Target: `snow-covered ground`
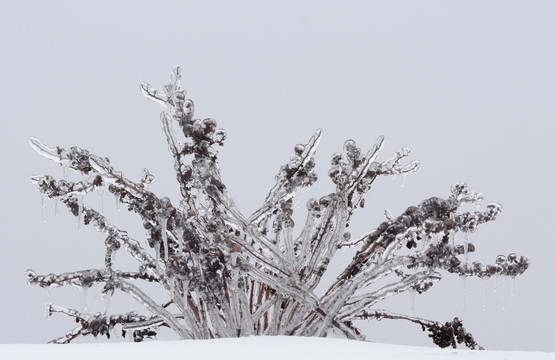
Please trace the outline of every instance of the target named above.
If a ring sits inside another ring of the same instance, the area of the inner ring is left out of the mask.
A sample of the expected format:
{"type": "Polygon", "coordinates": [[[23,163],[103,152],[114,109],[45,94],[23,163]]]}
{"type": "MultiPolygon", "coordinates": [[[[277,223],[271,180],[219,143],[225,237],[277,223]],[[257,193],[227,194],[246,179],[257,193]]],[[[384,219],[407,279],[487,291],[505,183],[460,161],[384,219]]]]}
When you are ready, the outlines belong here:
{"type": "Polygon", "coordinates": [[[254,359],[275,360],[316,359],[321,360],[334,359],[408,359],[412,360],[427,359],[473,359],[510,360],[555,359],[555,353],[537,352],[491,351],[475,351],[463,349],[442,349],[373,343],[336,339],[289,337],[254,337],[234,339],[167,341],[156,341],[140,343],[109,343],[54,345],[42,345],[6,344],[0,345],[0,359],[34,359],[50,360],[77,359],[81,360],[116,359],[120,360],[155,359],[175,359],[182,358],[198,360],[202,359],[241,360],[254,359]]]}

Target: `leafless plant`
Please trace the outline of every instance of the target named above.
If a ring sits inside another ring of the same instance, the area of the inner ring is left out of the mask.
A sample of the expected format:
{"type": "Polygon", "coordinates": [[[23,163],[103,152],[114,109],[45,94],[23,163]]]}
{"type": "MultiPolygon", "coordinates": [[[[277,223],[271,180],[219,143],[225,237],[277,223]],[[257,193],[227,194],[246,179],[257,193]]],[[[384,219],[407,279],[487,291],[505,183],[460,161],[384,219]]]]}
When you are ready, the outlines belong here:
{"type": "Polygon", "coordinates": [[[496,203],[488,204],[484,210],[462,211],[465,204],[480,204],[484,195],[470,190],[465,183],[453,184],[449,198],[430,197],[396,217],[386,211],[387,220],[355,239],[346,231],[354,211],[364,206],[364,197],[378,177],[405,175],[418,170],[419,162],[403,163],[410,150],[403,148],[384,162],[376,159],[385,142],[381,136],[366,154],[351,140],[345,141],[343,153],[334,153],[328,175],[336,185],[336,192],[307,202],[308,215],[299,236],[294,236],[293,199],[300,188],[312,185],[316,180],[314,157],[321,135],[320,129],[304,144],[295,145],[291,160],[280,168],[275,184],[258,210],[249,217],[239,211],[220,176],[217,146],[223,145],[226,135],[213,119],[193,119],[194,105],[180,86],[181,70],[175,67],[170,84],[160,93],[144,83],[141,87],[143,94],[167,109],[160,115],[163,131],[172,155],[182,198],[178,205],[148,190],[153,177],[146,169],[143,178],[134,182],[112,167],[108,159],[97,156],[82,148],[49,147],[33,137],[29,143],[39,154],[83,175],[83,181],[56,180],[48,175],[31,177],[43,196],[64,203],[80,224],[91,225],[105,235],[105,266],[101,269],[89,269],[59,274],[38,275],[30,269],[26,274],[29,284],[50,288],[69,285],[84,289],[100,283],[108,303],[115,290],[126,293],[145,307],[151,315],[145,316],[136,313],[110,314],[108,305],[104,313],[91,313],[47,304],[47,313],[63,313],[76,319],[78,326],[52,343],[68,343],[80,335],[110,335],[111,331],[121,331],[139,341],[156,334],[160,327],[169,327],[183,339],[271,335],[326,336],[333,330],[353,339],[365,339],[353,322],[362,319],[403,319],[419,324],[440,347],[464,343],[471,348],[480,348],[458,318],[446,324],[376,309],[380,301],[405,291],[421,294],[441,279],[440,270],[465,276],[487,277],[501,275],[514,277],[524,272],[529,264],[526,258],[513,254],[498,257],[494,265],[467,262],[468,253],[474,252],[475,246],[468,242],[456,243],[454,234],[474,232],[481,225],[495,219],[502,207],[496,203]],[[146,231],[146,242],[141,243],[108,221],[101,209],[96,210],[82,202],[84,194],[106,189],[121,203],[140,216],[146,231]],[[336,251],[346,247],[360,247],[353,259],[321,297],[314,293],[336,251]],[[119,271],[114,266],[114,252],[124,249],[138,261],[136,272],[119,271]],[[156,282],[167,296],[167,303],[157,303],[141,289],[141,282],[156,282]]]}

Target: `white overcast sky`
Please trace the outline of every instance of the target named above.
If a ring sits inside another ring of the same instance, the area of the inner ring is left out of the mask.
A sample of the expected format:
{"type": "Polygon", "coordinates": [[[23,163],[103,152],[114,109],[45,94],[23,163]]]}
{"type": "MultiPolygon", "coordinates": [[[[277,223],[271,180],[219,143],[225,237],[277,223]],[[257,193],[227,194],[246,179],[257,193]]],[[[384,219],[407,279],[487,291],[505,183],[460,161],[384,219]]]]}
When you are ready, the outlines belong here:
{"type": "MultiPolygon", "coordinates": [[[[382,221],[385,208],[396,214],[430,196],[448,196],[450,184],[463,179],[505,209],[498,219],[470,237],[478,251],[469,259],[493,262],[496,255],[514,252],[528,256],[533,266],[516,283],[514,298],[510,296],[511,282],[505,283],[506,309],[502,311],[502,281],[494,293],[491,280],[487,292],[488,311],[482,311],[484,283],[479,279],[467,280],[467,310],[461,311],[461,285],[457,277],[446,274],[442,282],[416,300],[414,315],[445,321],[459,315],[481,344],[488,348],[555,351],[555,288],[554,188],[555,1],[117,1],[1,1],[0,6],[0,102],[2,166],[1,186],[3,242],[0,306],[3,310],[0,342],[45,342],[73,326],[69,319],[43,319],[44,291],[25,285],[24,271],[30,267],[41,273],[68,271],[103,265],[103,236],[90,229],[79,231],[65,208],[55,219],[51,202],[47,208],[48,223],[42,224],[39,192],[28,181],[31,174],[48,173],[61,178],[60,168],[35,154],[27,145],[28,136],[39,137],[48,144],[64,146],[79,145],[109,159],[130,178],[138,179],[144,166],[157,177],[151,189],[179,201],[172,163],[159,127],[159,107],[142,98],[137,84],[145,80],[158,87],[166,83],[172,66],[182,65],[187,93],[195,101],[197,117],[214,117],[229,135],[221,158],[222,174],[240,209],[249,214],[261,203],[280,165],[287,161],[295,144],[308,139],[316,128],[323,128],[324,137],[317,155],[319,184],[302,196],[322,196],[333,189],[326,175],[331,154],[341,150],[344,140],[353,138],[366,150],[380,134],[387,138],[382,160],[403,146],[413,149],[413,158],[422,161],[421,169],[407,178],[405,188],[387,178],[375,185],[367,200],[368,209],[354,220],[352,233],[361,234],[382,221]]],[[[431,342],[419,328],[394,321],[360,326],[376,341],[430,346],[431,342]]],[[[141,222],[125,212],[115,213],[113,199],[106,194],[105,207],[113,220],[141,239],[141,222]]],[[[52,300],[63,305],[79,307],[78,291],[53,290],[52,300]]],[[[402,294],[382,305],[395,311],[410,312],[409,294],[402,294]]],[[[123,296],[114,306],[134,306],[123,296]]],[[[345,255],[333,264],[336,269],[349,258],[345,255]]],[[[96,198],[85,199],[94,205],[96,198]]]]}

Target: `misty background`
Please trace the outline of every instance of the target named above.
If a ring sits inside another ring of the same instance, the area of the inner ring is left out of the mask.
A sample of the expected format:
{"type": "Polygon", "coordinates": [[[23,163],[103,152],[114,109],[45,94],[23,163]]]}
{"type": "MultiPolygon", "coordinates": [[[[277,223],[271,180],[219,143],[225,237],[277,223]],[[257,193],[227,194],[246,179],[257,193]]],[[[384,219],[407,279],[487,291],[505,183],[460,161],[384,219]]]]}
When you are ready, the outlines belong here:
{"type": "MultiPolygon", "coordinates": [[[[183,86],[196,104],[196,117],[216,119],[229,135],[220,158],[223,177],[239,208],[249,216],[263,201],[280,166],[288,161],[296,143],[306,142],[318,127],[325,133],[316,157],[319,182],[300,195],[298,217],[303,220],[306,199],[334,191],[327,174],[332,153],[341,151],[343,142],[352,138],[366,152],[379,135],[386,135],[386,145],[379,159],[385,160],[402,146],[412,148],[411,159],[421,160],[421,170],[409,175],[403,188],[400,179],[380,178],[367,197],[366,208],[355,216],[350,231],[356,237],[384,221],[383,210],[390,209],[394,215],[430,196],[448,197],[451,183],[462,180],[486,195],[485,202],[501,202],[503,211],[496,221],[484,225],[469,239],[478,250],[468,258],[494,264],[496,255],[514,252],[527,256],[533,265],[513,286],[510,280],[486,283],[477,277],[466,280],[466,312],[462,308],[463,288],[458,276],[445,273],[443,280],[416,299],[413,315],[445,322],[459,315],[480,344],[489,349],[555,351],[555,287],[554,188],[555,2],[549,1],[231,1],[118,1],[73,2],[69,1],[1,1],[0,6],[0,103],[2,167],[0,220],[2,226],[0,343],[43,343],[74,327],[74,321],[58,314],[48,321],[43,317],[44,290],[26,285],[24,273],[28,267],[43,275],[103,266],[104,236],[88,226],[79,231],[74,217],[61,205],[55,218],[53,201],[47,203],[45,224],[42,220],[40,195],[28,178],[34,174],[49,174],[62,179],[61,167],[37,155],[26,143],[31,135],[52,146],[81,146],[109,160],[131,180],[139,180],[145,167],[157,177],[150,189],[178,204],[179,193],[170,156],[159,124],[160,107],[142,97],[138,85],[145,80],[158,89],[168,82],[173,65],[183,66],[183,86]]],[[[373,342],[433,346],[431,340],[415,324],[388,320],[358,324],[373,342]]],[[[139,240],[144,239],[140,219],[123,208],[118,214],[113,196],[106,191],[103,205],[109,219],[139,240]]],[[[63,306],[81,308],[78,289],[52,289],[52,301],[63,306]]],[[[404,292],[378,306],[397,312],[411,313],[410,295],[404,292]]],[[[114,311],[137,307],[133,301],[120,294],[114,300],[114,311]]],[[[330,281],[353,254],[346,252],[332,263],[330,281]]],[[[87,304],[95,311],[103,310],[91,288],[87,304]]],[[[97,197],[86,197],[86,203],[98,207],[97,197]]],[[[133,264],[120,253],[117,262],[133,264]]]]}

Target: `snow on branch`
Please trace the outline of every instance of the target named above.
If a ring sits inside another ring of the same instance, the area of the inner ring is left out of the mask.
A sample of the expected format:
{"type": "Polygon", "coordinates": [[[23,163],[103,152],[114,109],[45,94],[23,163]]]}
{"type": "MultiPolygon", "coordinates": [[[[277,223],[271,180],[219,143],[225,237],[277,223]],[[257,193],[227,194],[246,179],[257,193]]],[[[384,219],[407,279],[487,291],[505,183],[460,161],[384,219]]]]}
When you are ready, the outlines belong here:
{"type": "Polygon", "coordinates": [[[109,336],[118,331],[138,341],[154,337],[161,328],[170,328],[181,338],[205,338],[270,335],[326,336],[334,332],[353,339],[366,339],[353,321],[388,319],[407,320],[422,326],[438,346],[445,347],[463,343],[472,349],[480,347],[458,318],[446,324],[375,309],[382,300],[403,292],[421,294],[442,278],[442,273],[481,277],[521,275],[530,265],[526,258],[515,254],[499,255],[493,264],[468,261],[469,254],[477,250],[466,236],[497,217],[502,209],[499,204],[491,203],[482,211],[478,209],[485,195],[473,191],[463,182],[454,184],[447,198],[432,197],[408,208],[398,217],[386,212],[387,220],[354,239],[346,229],[355,211],[365,206],[365,195],[381,176],[404,176],[417,170],[420,162],[406,160],[411,150],[402,148],[386,161],[377,160],[385,139],[380,136],[369,151],[363,152],[353,140],[346,140],[342,153],[333,154],[328,176],[336,186],[335,192],[307,201],[307,216],[299,236],[294,237],[293,199],[301,187],[311,186],[317,179],[314,156],[322,135],[319,129],[305,144],[297,144],[289,161],[279,169],[274,185],[258,210],[248,217],[238,209],[220,174],[217,147],[223,146],[226,134],[213,119],[194,119],[194,105],[181,87],[181,69],[175,67],[169,84],[160,92],[145,84],[141,85],[142,94],[165,108],[159,120],[172,158],[182,199],[175,206],[169,198],[158,196],[148,189],[155,177],[145,168],[141,179],[133,181],[112,166],[109,160],[75,146],[68,149],[48,146],[36,138],[29,138],[29,144],[40,155],[61,165],[64,179],[56,179],[49,175],[32,176],[31,180],[38,188],[43,199],[50,198],[65,205],[81,226],[91,225],[105,236],[104,267],[59,274],[38,275],[30,269],[26,274],[28,283],[48,289],[68,285],[85,290],[100,285],[107,304],[105,312],[92,314],[85,308],[79,311],[47,303],[46,314],[58,313],[75,318],[78,326],[52,342],[68,343],[80,336],[109,336]],[[83,201],[85,193],[101,193],[107,188],[119,206],[124,206],[139,216],[145,230],[144,241],[132,240],[125,231],[110,223],[103,213],[102,204],[98,210],[83,201]],[[352,260],[320,297],[314,293],[334,256],[345,247],[359,248],[352,260]],[[148,315],[134,313],[110,314],[110,299],[117,290],[143,306],[148,315]],[[121,271],[116,268],[114,255],[122,249],[137,261],[135,271],[121,271]],[[145,281],[159,286],[165,302],[157,302],[140,287],[145,281]],[[68,181],[67,171],[81,173],[82,181],[68,181]],[[466,235],[462,245],[455,239],[456,232],[466,235]],[[466,204],[477,204],[476,211],[464,211],[466,204]]]}

